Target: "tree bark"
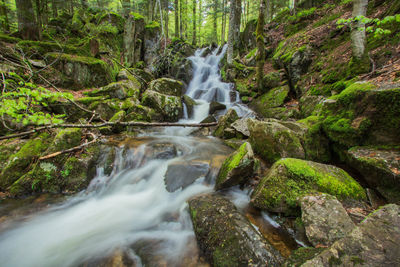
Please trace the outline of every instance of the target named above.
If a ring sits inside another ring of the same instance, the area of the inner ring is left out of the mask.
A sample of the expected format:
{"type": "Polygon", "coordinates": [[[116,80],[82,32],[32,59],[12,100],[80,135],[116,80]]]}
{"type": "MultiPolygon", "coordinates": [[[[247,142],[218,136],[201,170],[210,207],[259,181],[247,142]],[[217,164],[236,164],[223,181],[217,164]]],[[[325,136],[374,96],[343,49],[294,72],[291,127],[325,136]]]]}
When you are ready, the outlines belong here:
{"type": "Polygon", "coordinates": [[[179,29],[179,35],[182,40],[183,37],[183,13],[182,15],[183,11],[183,0],[180,0],[179,3],[179,22],[180,20],[179,29]]]}
{"type": "Polygon", "coordinates": [[[259,91],[261,93],[263,85],[264,67],[265,54],[264,41],[264,20],[265,14],[264,16],[265,8],[265,0],[260,0],[260,6],[258,20],[256,30],[257,55],[256,57],[257,71],[256,75],[258,92],[259,91]]]}
{"type": "Polygon", "coordinates": [[[225,8],[226,4],[226,0],[223,0],[222,5],[222,12],[223,12],[222,16],[222,20],[221,35],[221,44],[223,45],[225,44],[226,34],[226,10],[225,8]]]}
{"type": "MultiPolygon", "coordinates": [[[[351,35],[352,45],[353,57],[354,57],[359,60],[365,55],[365,46],[366,38],[365,25],[361,20],[357,20],[353,22],[352,27],[351,35]]],[[[365,17],[367,12],[368,0],[354,0],[353,5],[353,15],[352,13],[353,18],[357,18],[357,17],[361,16],[365,17]]]]}
{"type": "Polygon", "coordinates": [[[42,40],[42,27],[43,23],[42,18],[42,0],[35,0],[36,4],[36,13],[37,23],[38,39],[41,40],[42,40]]]}
{"type": "Polygon", "coordinates": [[[241,14],[241,0],[231,0],[230,14],[229,23],[228,39],[227,58],[228,65],[232,65],[235,49],[237,49],[239,37],[240,30],[241,14]]]}
{"type": "MultiPolygon", "coordinates": [[[[131,12],[131,5],[130,0],[122,0],[122,5],[124,17],[126,18],[128,17],[130,12],[131,12]]],[[[80,0],[83,1],[85,0],[80,0]]]]}
{"type": "Polygon", "coordinates": [[[193,25],[193,30],[192,39],[192,43],[195,47],[197,38],[196,35],[196,8],[197,4],[196,0],[193,0],[192,5],[193,3],[193,19],[192,17],[193,25]]]}
{"type": "Polygon", "coordinates": [[[218,38],[217,27],[218,11],[218,0],[214,0],[213,3],[213,7],[214,11],[213,16],[213,39],[217,44],[218,42],[218,38]]]}
{"type": "Polygon", "coordinates": [[[9,32],[10,30],[9,22],[8,18],[7,7],[5,0],[1,0],[0,7],[0,15],[4,17],[3,28],[5,32],[9,32]]]}
{"type": "Polygon", "coordinates": [[[174,4],[175,14],[175,37],[178,38],[179,38],[179,0],[175,0],[174,4]]]}
{"type": "Polygon", "coordinates": [[[199,16],[198,23],[198,28],[199,26],[198,33],[198,43],[201,44],[201,34],[202,18],[202,0],[200,0],[199,3],[199,13],[198,18],[199,16]]]}
{"type": "Polygon", "coordinates": [[[16,0],[17,13],[18,19],[18,29],[23,39],[33,40],[37,40],[39,36],[38,29],[35,16],[33,7],[32,2],[31,0],[16,0]]]}
{"type": "Polygon", "coordinates": [[[56,17],[57,19],[58,15],[57,0],[52,0],[51,5],[52,3],[52,14],[55,19],[56,17]]]}

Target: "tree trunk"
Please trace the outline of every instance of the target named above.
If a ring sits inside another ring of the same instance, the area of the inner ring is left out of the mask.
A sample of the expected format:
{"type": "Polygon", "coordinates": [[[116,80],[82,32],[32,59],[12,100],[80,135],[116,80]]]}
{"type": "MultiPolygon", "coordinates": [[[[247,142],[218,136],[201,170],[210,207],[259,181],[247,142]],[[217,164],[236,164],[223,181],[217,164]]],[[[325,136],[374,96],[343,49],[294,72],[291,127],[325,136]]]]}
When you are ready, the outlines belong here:
{"type": "Polygon", "coordinates": [[[241,0],[231,0],[230,14],[229,23],[228,40],[227,59],[228,65],[232,65],[233,62],[234,52],[236,48],[237,50],[238,44],[240,30],[241,12],[241,0]]]}
{"type": "Polygon", "coordinates": [[[196,34],[196,7],[197,5],[196,0],[193,0],[192,5],[193,3],[193,16],[192,20],[193,22],[193,26],[192,43],[195,47],[196,45],[196,37],[197,39],[196,34]]]}
{"type": "MultiPolygon", "coordinates": [[[[122,5],[124,17],[126,18],[128,17],[130,12],[131,12],[131,5],[130,0],[122,0],[122,5]]],[[[86,0],[82,0],[80,1],[84,1],[86,0]]]]}
{"type": "Polygon", "coordinates": [[[182,0],[178,1],[180,2],[179,9],[179,22],[180,20],[179,29],[179,33],[180,33],[179,35],[182,40],[183,36],[183,13],[182,15],[183,11],[182,0]]]}
{"type": "Polygon", "coordinates": [[[39,35],[37,26],[33,7],[32,2],[31,0],[16,0],[17,13],[18,17],[18,29],[23,39],[37,40],[39,35]]]}
{"type": "Polygon", "coordinates": [[[199,26],[198,33],[199,38],[198,43],[201,44],[201,34],[202,18],[202,0],[200,0],[199,3],[199,11],[198,15],[199,13],[198,18],[199,16],[198,23],[199,26]]]}
{"type": "Polygon", "coordinates": [[[154,1],[153,0],[149,0],[148,3],[148,21],[152,21],[153,19],[154,3],[154,1]]]}
{"type": "Polygon", "coordinates": [[[55,19],[56,17],[57,19],[58,15],[57,0],[52,0],[52,14],[55,19]]]}
{"type": "Polygon", "coordinates": [[[8,17],[7,8],[5,0],[1,0],[0,7],[0,15],[4,17],[3,25],[2,25],[5,32],[9,32],[10,30],[9,22],[8,17]]]}
{"type": "Polygon", "coordinates": [[[222,19],[221,36],[221,43],[222,45],[225,44],[226,27],[226,12],[225,8],[226,4],[226,0],[223,0],[222,5],[222,13],[223,11],[222,19]]]}
{"type": "Polygon", "coordinates": [[[41,40],[42,40],[42,24],[43,26],[42,17],[42,2],[41,0],[37,0],[35,1],[36,9],[37,26],[38,34],[38,39],[41,40]]]}
{"type": "Polygon", "coordinates": [[[179,0],[175,0],[174,4],[175,14],[175,37],[178,38],[179,38],[179,0]]]}
{"type": "MultiPolygon", "coordinates": [[[[353,21],[351,35],[352,45],[353,57],[359,60],[362,59],[365,54],[365,45],[366,39],[365,24],[360,20],[358,20],[354,22],[353,21]]],[[[353,15],[352,13],[353,18],[355,18],[361,16],[366,16],[367,8],[368,4],[368,0],[354,0],[353,7],[353,15]]]]}
{"type": "Polygon", "coordinates": [[[218,42],[218,38],[217,27],[218,11],[218,0],[214,0],[213,7],[214,11],[213,16],[213,39],[217,44],[218,42]]]}
{"type": "Polygon", "coordinates": [[[164,12],[165,16],[164,14],[165,20],[165,31],[166,37],[168,40],[169,36],[169,11],[168,13],[169,9],[169,0],[165,0],[164,3],[164,12]]]}
{"type": "Polygon", "coordinates": [[[257,78],[257,86],[258,90],[261,94],[262,91],[263,83],[264,70],[263,72],[264,66],[265,55],[264,40],[264,20],[265,4],[265,0],[260,0],[260,6],[258,20],[256,30],[257,53],[256,59],[257,69],[256,80],[257,78]]]}

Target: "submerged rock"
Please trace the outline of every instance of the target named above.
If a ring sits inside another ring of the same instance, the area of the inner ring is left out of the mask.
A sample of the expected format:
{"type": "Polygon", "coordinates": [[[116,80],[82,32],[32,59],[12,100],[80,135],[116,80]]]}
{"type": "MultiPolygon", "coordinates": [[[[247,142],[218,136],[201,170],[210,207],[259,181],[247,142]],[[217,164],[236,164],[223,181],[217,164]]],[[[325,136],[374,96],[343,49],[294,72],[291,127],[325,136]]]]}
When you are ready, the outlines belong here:
{"type": "Polygon", "coordinates": [[[317,195],[306,196],[300,199],[300,202],[302,214],[302,221],[304,224],[308,240],[315,246],[330,246],[336,241],[346,236],[355,226],[354,224],[341,204],[335,197],[325,194],[317,195]]]}
{"type": "Polygon", "coordinates": [[[209,114],[213,114],[218,111],[223,110],[227,109],[226,108],[226,105],[223,104],[215,101],[213,101],[210,103],[209,114]]]}
{"type": "Polygon", "coordinates": [[[355,147],[347,151],[347,159],[346,157],[347,164],[359,171],[363,176],[369,185],[383,195],[388,201],[400,203],[400,148],[398,147],[389,148],[389,147],[378,149],[380,148],[368,147],[355,147]]]}
{"type": "Polygon", "coordinates": [[[334,265],[347,266],[353,266],[358,264],[364,266],[395,266],[400,260],[400,245],[398,241],[400,238],[400,206],[393,204],[389,204],[372,213],[345,237],[337,241],[329,248],[320,253],[319,255],[301,265],[305,267],[312,266],[330,266],[334,265]]]}
{"type": "Polygon", "coordinates": [[[251,147],[250,143],[246,142],[236,151],[229,156],[224,162],[218,174],[215,187],[217,191],[218,190],[245,183],[247,179],[253,174],[255,164],[255,160],[253,151],[251,147]]]}
{"type": "Polygon", "coordinates": [[[318,192],[328,193],[342,199],[365,199],[366,195],[364,189],[345,171],[337,167],[304,160],[289,158],[284,158],[275,163],[271,168],[268,173],[260,182],[251,196],[251,200],[254,206],[273,212],[285,213],[288,214],[298,214],[298,198],[318,192]]]}
{"type": "Polygon", "coordinates": [[[180,188],[184,189],[190,185],[196,180],[201,177],[206,177],[210,170],[210,167],[208,163],[191,161],[189,162],[184,161],[182,162],[178,161],[173,163],[169,165],[164,179],[166,186],[167,192],[174,192],[180,188]]]}
{"type": "Polygon", "coordinates": [[[189,201],[189,209],[194,229],[200,248],[208,260],[215,266],[278,266],[282,264],[283,259],[279,252],[271,245],[255,230],[251,224],[236,208],[230,201],[221,196],[215,194],[213,195],[207,195],[196,197],[189,201]]]}

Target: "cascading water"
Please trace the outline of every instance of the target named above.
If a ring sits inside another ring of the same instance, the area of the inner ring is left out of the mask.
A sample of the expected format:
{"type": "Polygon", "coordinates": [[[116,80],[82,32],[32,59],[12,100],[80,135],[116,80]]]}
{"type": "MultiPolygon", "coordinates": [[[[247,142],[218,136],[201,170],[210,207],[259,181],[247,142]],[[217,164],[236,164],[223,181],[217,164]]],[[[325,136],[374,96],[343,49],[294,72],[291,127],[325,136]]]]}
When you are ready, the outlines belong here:
{"type": "MultiPolygon", "coordinates": [[[[165,129],[162,137],[152,137],[139,146],[120,146],[115,160],[113,173],[104,176],[100,165],[97,177],[93,179],[87,190],[60,205],[54,206],[42,213],[17,223],[0,234],[0,266],[76,266],[109,256],[117,250],[123,250],[138,267],[144,264],[153,266],[158,265],[148,259],[149,254],[154,259],[162,258],[163,263],[169,266],[187,266],[197,248],[187,208],[186,201],[195,195],[212,191],[212,181],[223,159],[230,151],[217,140],[210,138],[198,138],[185,136],[191,132],[184,128],[176,130],[165,129]],[[169,170],[173,174],[173,170],[179,170],[179,175],[171,175],[172,182],[167,179],[169,170]],[[194,179],[191,184],[181,178],[194,179]],[[161,148],[162,152],[158,153],[156,147],[161,148]],[[169,186],[174,190],[166,190],[169,186]]],[[[226,47],[218,54],[218,49],[206,57],[201,57],[203,50],[198,50],[192,59],[194,70],[194,76],[186,93],[198,103],[195,107],[193,117],[180,120],[184,122],[199,122],[207,117],[211,100],[225,104],[227,108],[235,108],[240,116],[246,116],[251,113],[245,106],[241,105],[237,93],[232,90],[231,85],[221,81],[218,65],[225,53],[226,47]]]]}

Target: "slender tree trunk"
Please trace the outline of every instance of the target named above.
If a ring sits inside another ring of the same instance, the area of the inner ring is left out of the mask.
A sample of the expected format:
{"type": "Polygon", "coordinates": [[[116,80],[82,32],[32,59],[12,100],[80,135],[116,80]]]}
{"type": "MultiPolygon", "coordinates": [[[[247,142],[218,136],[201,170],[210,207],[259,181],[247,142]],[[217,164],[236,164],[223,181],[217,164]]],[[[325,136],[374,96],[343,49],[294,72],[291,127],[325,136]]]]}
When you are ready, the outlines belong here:
{"type": "Polygon", "coordinates": [[[10,30],[9,22],[8,18],[7,7],[5,0],[1,0],[0,7],[0,15],[4,17],[3,28],[5,32],[9,32],[10,30]]]}
{"type": "Polygon", "coordinates": [[[70,7],[69,5],[70,10],[70,14],[73,14],[74,12],[74,5],[73,0],[71,0],[69,1],[70,7]]]}
{"type": "Polygon", "coordinates": [[[214,11],[213,16],[213,40],[215,40],[218,44],[218,38],[217,27],[218,11],[218,0],[214,0],[213,7],[214,11]]]}
{"type": "Polygon", "coordinates": [[[33,7],[32,2],[31,0],[16,0],[17,13],[18,19],[18,29],[23,39],[26,39],[37,40],[39,36],[37,25],[36,21],[33,7]]]}
{"type": "MultiPolygon", "coordinates": [[[[365,55],[365,48],[366,38],[365,25],[361,20],[357,20],[352,24],[352,28],[351,35],[352,45],[353,57],[359,60],[365,55]]],[[[366,16],[367,8],[368,4],[368,0],[354,0],[353,5],[353,15],[352,13],[353,18],[355,18],[361,16],[366,16]]]]}
{"type": "Polygon", "coordinates": [[[265,0],[260,0],[260,6],[258,20],[256,30],[256,34],[257,52],[256,61],[257,67],[256,74],[257,86],[258,90],[260,93],[262,92],[264,71],[263,72],[264,66],[265,55],[264,40],[264,20],[265,14],[264,16],[265,8],[265,0]]]}
{"type": "Polygon", "coordinates": [[[179,19],[180,23],[179,27],[180,37],[182,40],[183,36],[183,13],[182,15],[183,11],[182,0],[178,1],[180,2],[179,5],[180,3],[179,8],[179,19]]]}
{"type": "Polygon", "coordinates": [[[232,65],[233,61],[234,53],[235,49],[237,49],[240,30],[241,14],[241,0],[231,0],[230,14],[229,27],[228,36],[228,40],[227,59],[228,65],[232,65]]]}
{"type": "Polygon", "coordinates": [[[188,22],[188,0],[186,0],[184,1],[183,18],[184,25],[183,26],[183,30],[185,37],[186,41],[188,38],[188,29],[189,31],[188,22]]]}
{"type": "Polygon", "coordinates": [[[169,0],[165,0],[164,3],[164,10],[165,16],[164,14],[165,20],[165,32],[167,40],[169,37],[169,0]]]}
{"type": "Polygon", "coordinates": [[[196,0],[193,0],[192,5],[193,3],[193,19],[192,17],[193,25],[192,42],[193,46],[194,45],[195,47],[197,38],[196,35],[196,8],[197,4],[196,0]]]}
{"type": "MultiPolygon", "coordinates": [[[[130,12],[131,12],[131,5],[130,0],[122,0],[122,5],[124,17],[126,18],[128,17],[130,12]]],[[[80,0],[83,1],[88,1],[86,0],[80,0]]]]}
{"type": "Polygon", "coordinates": [[[199,28],[198,31],[198,39],[199,37],[198,43],[201,44],[201,35],[202,19],[202,0],[200,0],[199,3],[199,11],[198,15],[199,13],[198,17],[199,17],[198,23],[199,27],[198,25],[199,28]]]}
{"type": "Polygon", "coordinates": [[[52,0],[52,14],[54,18],[57,18],[58,16],[57,1],[58,0],[52,0]]]}
{"type": "Polygon", "coordinates": [[[225,8],[226,4],[226,0],[223,0],[222,5],[222,12],[223,12],[222,16],[222,20],[221,35],[221,43],[222,45],[225,44],[226,27],[226,10],[225,8]]]}
{"type": "MultiPolygon", "coordinates": [[[[83,9],[87,9],[88,8],[88,4],[87,0],[81,0],[81,5],[83,9]]],[[[129,10],[130,6],[130,4],[128,7],[129,10]]]]}
{"type": "Polygon", "coordinates": [[[179,0],[175,0],[174,4],[175,14],[175,37],[178,38],[179,38],[179,24],[180,26],[179,19],[179,0]]]}

